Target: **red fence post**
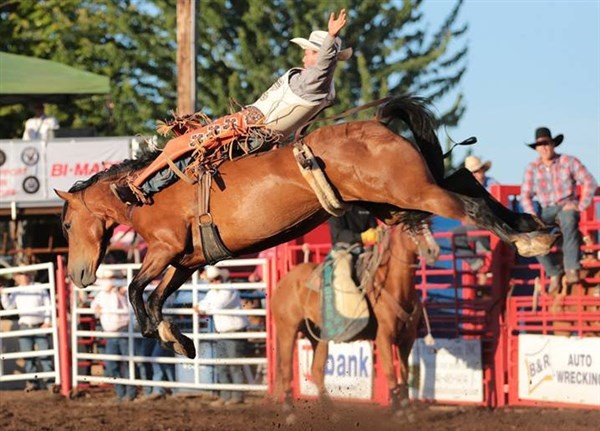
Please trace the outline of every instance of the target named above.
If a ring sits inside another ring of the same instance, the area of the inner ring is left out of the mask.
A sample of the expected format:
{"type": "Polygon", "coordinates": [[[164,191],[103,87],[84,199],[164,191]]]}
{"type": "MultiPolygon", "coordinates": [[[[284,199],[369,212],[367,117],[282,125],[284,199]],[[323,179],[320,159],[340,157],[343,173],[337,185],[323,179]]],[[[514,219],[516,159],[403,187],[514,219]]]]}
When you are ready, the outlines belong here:
{"type": "Polygon", "coordinates": [[[61,394],[67,398],[72,390],[71,367],[72,369],[69,339],[68,308],[68,294],[65,279],[64,257],[60,256],[57,259],[56,282],[58,331],[60,371],[61,379],[61,394]]]}

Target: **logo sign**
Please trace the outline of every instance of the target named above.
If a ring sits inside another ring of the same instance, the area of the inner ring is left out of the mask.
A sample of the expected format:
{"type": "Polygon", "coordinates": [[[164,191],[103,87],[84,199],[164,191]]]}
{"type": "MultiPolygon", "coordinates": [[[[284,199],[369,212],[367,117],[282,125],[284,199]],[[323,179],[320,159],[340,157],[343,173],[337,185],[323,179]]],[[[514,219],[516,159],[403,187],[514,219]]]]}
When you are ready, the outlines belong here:
{"type": "Polygon", "coordinates": [[[409,383],[411,398],[446,401],[483,402],[483,378],[480,340],[450,339],[440,339],[436,338],[434,346],[427,346],[422,338],[416,341],[409,359],[410,369],[409,383]]]}
{"type": "MultiPolygon", "coordinates": [[[[370,341],[358,341],[350,343],[329,343],[329,353],[325,368],[325,386],[330,396],[338,398],[371,399],[373,390],[373,349],[370,341]]],[[[300,395],[317,396],[318,392],[311,373],[313,354],[312,346],[307,339],[300,339],[297,343],[299,385],[300,395]]]]}
{"type": "Polygon", "coordinates": [[[27,146],[21,153],[21,159],[24,164],[28,166],[34,166],[38,163],[40,158],[40,154],[37,148],[31,146],[27,146]]]}
{"type": "Polygon", "coordinates": [[[24,179],[22,186],[24,191],[29,194],[34,194],[38,192],[40,188],[40,183],[38,179],[34,176],[29,176],[24,179]]]}
{"type": "Polygon", "coordinates": [[[54,194],[53,189],[68,190],[76,181],[85,179],[129,157],[130,138],[124,137],[104,138],[55,139],[47,142],[35,141],[0,140],[0,205],[12,202],[53,201],[58,204],[62,204],[54,194]]]}
{"type": "Polygon", "coordinates": [[[518,336],[519,350],[519,373],[518,392],[520,398],[525,399],[566,403],[586,404],[600,406],[600,338],[569,338],[558,336],[523,334],[518,336]]]}

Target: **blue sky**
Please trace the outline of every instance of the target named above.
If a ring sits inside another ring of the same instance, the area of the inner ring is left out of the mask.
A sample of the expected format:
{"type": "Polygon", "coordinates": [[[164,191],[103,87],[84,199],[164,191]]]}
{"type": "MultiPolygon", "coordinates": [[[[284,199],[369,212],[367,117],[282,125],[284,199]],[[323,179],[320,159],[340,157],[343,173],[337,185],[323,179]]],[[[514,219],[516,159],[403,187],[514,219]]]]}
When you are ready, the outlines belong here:
{"type": "MultiPolygon", "coordinates": [[[[466,0],[459,17],[461,21],[469,23],[468,40],[468,69],[459,88],[464,93],[467,110],[458,127],[447,130],[456,142],[474,134],[480,142],[472,148],[474,154],[494,163],[489,175],[506,184],[520,184],[526,164],[536,157],[536,152],[523,144],[534,140],[534,130],[540,126],[548,126],[554,135],[564,133],[565,139],[558,151],[579,157],[600,183],[600,0],[574,1],[506,1],[466,0]]],[[[453,0],[426,0],[424,6],[425,20],[431,23],[433,29],[447,14],[454,4],[453,0]]],[[[456,158],[462,159],[466,150],[456,148],[456,158]]]]}

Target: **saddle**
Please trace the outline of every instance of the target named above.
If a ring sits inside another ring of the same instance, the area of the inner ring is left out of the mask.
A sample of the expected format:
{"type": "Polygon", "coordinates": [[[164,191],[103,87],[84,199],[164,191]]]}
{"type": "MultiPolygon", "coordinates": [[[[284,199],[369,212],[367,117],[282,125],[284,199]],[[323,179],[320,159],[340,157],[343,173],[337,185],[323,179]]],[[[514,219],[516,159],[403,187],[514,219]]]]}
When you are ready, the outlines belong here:
{"type": "Polygon", "coordinates": [[[323,264],[317,267],[307,282],[307,288],[321,292],[321,338],[328,341],[343,342],[351,340],[356,336],[367,326],[370,316],[370,311],[365,294],[357,284],[354,274],[353,256],[350,247],[332,250],[323,264]]]}

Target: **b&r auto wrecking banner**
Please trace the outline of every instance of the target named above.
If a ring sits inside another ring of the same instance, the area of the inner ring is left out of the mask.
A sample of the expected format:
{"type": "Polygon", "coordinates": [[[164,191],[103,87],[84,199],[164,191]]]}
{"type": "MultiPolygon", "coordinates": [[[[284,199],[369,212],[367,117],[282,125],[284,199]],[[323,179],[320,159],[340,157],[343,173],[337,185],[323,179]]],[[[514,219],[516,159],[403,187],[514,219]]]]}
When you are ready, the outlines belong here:
{"type": "Polygon", "coordinates": [[[0,203],[54,200],[58,199],[52,189],[68,190],[78,180],[83,180],[108,167],[130,157],[130,145],[131,139],[127,137],[115,137],[113,138],[98,138],[56,139],[48,142],[40,141],[22,141],[16,140],[0,141],[0,203]]]}
{"type": "Polygon", "coordinates": [[[518,338],[519,348],[518,360],[519,368],[518,392],[521,399],[581,404],[596,406],[600,406],[600,337],[582,338],[528,334],[520,334],[518,338]]]}

